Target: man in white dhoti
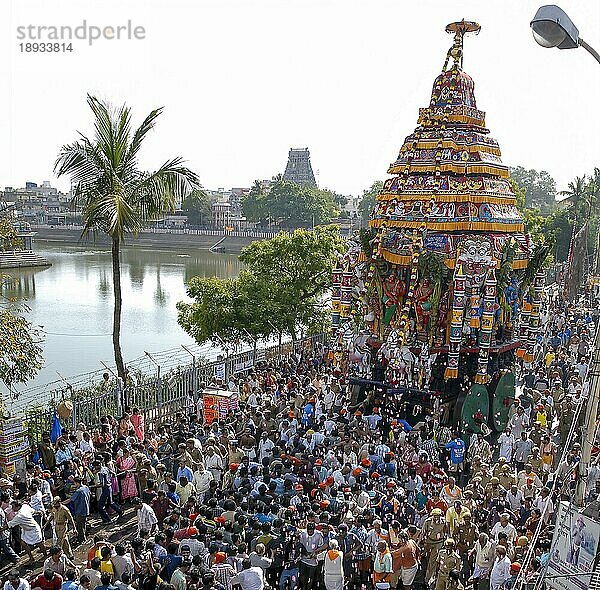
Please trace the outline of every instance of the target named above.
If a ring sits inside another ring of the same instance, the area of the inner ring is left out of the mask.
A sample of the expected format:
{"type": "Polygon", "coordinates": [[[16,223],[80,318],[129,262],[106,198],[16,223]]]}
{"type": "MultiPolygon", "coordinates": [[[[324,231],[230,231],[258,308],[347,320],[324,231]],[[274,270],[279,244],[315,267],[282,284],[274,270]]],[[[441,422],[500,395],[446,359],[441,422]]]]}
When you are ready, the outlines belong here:
{"type": "Polygon", "coordinates": [[[344,586],[343,557],[343,553],[338,550],[339,546],[337,540],[333,539],[329,541],[329,550],[325,552],[324,563],[324,582],[326,590],[343,590],[344,586]]]}
{"type": "Polygon", "coordinates": [[[19,500],[15,500],[11,503],[16,516],[7,524],[11,528],[17,526],[21,526],[21,541],[23,548],[28,554],[30,563],[34,562],[32,553],[32,549],[37,546],[41,550],[44,557],[48,556],[43,541],[42,532],[39,525],[34,518],[35,511],[27,504],[22,504],[19,500]]]}

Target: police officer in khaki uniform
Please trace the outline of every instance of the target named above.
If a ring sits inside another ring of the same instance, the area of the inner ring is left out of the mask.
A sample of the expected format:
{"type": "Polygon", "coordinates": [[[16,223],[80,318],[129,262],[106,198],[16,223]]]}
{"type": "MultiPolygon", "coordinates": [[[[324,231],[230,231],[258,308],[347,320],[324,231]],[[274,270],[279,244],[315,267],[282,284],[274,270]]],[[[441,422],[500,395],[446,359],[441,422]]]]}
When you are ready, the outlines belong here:
{"type": "Polygon", "coordinates": [[[484,489],[490,481],[492,474],[491,475],[489,464],[486,463],[482,463],[481,468],[477,474],[474,475],[479,476],[480,480],[480,484],[484,489]]]}
{"type": "Polygon", "coordinates": [[[460,572],[462,568],[462,561],[460,555],[456,552],[454,539],[448,537],[444,544],[444,548],[440,550],[437,557],[436,578],[435,590],[446,590],[449,580],[450,571],[456,570],[460,572]]]}
{"type": "Polygon", "coordinates": [[[498,477],[500,485],[506,490],[509,490],[516,481],[515,477],[511,474],[511,467],[508,465],[504,465],[498,477]]]}
{"type": "Polygon", "coordinates": [[[68,533],[76,530],[74,519],[70,511],[62,503],[60,497],[54,497],[49,511],[50,517],[54,525],[54,529],[57,540],[56,545],[61,548],[69,559],[73,559],[73,554],[68,537],[68,533]]]}
{"type": "Polygon", "coordinates": [[[431,512],[430,516],[424,521],[421,533],[421,539],[423,543],[424,551],[427,556],[427,567],[425,579],[428,581],[432,578],[436,570],[438,559],[438,554],[448,533],[448,526],[443,516],[442,510],[438,508],[434,508],[431,512]]]}
{"type": "Polygon", "coordinates": [[[502,489],[500,485],[500,481],[498,477],[492,477],[489,484],[485,487],[485,501],[488,503],[494,499],[498,499],[500,496],[500,490],[502,489]]]}
{"type": "Polygon", "coordinates": [[[498,458],[498,462],[493,466],[492,473],[492,477],[499,477],[499,476],[503,469],[507,464],[506,461],[506,457],[502,456],[498,458]]]}
{"type": "Polygon", "coordinates": [[[472,496],[473,500],[479,500],[483,498],[484,494],[484,490],[481,484],[481,476],[474,476],[471,480],[463,490],[463,494],[467,495],[468,492],[470,492],[472,496]]]}
{"type": "Polygon", "coordinates": [[[543,460],[540,454],[540,450],[538,446],[532,448],[532,453],[527,460],[527,464],[530,465],[533,472],[542,476],[541,478],[543,479],[543,471],[544,473],[543,464],[543,460]]]}
{"type": "Polygon", "coordinates": [[[460,554],[466,554],[474,545],[479,533],[477,527],[473,522],[471,512],[464,514],[462,523],[456,525],[453,533],[453,537],[455,541],[456,551],[460,554]]]}

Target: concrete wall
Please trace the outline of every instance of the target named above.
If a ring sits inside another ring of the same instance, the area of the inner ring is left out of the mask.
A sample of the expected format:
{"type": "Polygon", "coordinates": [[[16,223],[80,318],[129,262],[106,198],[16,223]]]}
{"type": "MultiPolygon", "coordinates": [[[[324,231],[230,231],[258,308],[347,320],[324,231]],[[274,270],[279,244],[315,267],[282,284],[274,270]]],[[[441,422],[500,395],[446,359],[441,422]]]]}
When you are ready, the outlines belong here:
{"type": "MultiPolygon", "coordinates": [[[[168,233],[142,233],[137,239],[129,238],[126,243],[131,246],[144,248],[153,247],[164,249],[209,249],[224,236],[168,233]]],[[[93,243],[93,240],[81,241],[80,236],[80,230],[67,228],[56,227],[52,228],[35,228],[34,249],[35,252],[35,239],[50,242],[63,243],[71,245],[93,243]]],[[[239,253],[243,247],[263,238],[252,237],[228,236],[219,245],[226,253],[239,253]]],[[[98,244],[109,245],[108,237],[98,234],[94,242],[98,244]]]]}

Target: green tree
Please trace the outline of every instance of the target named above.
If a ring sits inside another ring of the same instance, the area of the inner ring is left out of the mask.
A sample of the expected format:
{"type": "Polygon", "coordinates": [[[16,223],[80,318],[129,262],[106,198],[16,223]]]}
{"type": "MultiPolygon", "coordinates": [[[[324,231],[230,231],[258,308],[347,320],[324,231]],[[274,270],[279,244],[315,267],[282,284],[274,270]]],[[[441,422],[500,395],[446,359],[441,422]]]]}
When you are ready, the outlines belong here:
{"type": "Polygon", "coordinates": [[[203,190],[199,188],[192,191],[183,199],[181,207],[182,211],[187,215],[189,224],[194,225],[204,225],[211,220],[212,210],[214,199],[203,190]]]}
{"type": "Polygon", "coordinates": [[[182,159],[178,157],[169,160],[153,173],[141,171],[138,166],[138,156],[145,139],[154,126],[163,109],[159,108],[151,111],[138,128],[133,131],[130,108],[124,105],[115,110],[107,103],[88,95],[87,102],[93,114],[95,134],[91,139],[81,134],[77,141],[62,147],[56,160],[55,169],[58,176],[69,175],[74,186],[74,201],[82,210],[83,229],[82,236],[87,237],[100,232],[108,235],[111,242],[114,300],[113,328],[112,341],[118,375],[125,381],[126,377],[120,342],[122,300],[120,258],[120,248],[128,235],[136,236],[146,223],[173,209],[176,202],[183,199],[190,190],[199,187],[198,177],[184,166],[182,159]]]}
{"type": "Polygon", "coordinates": [[[41,331],[30,323],[25,317],[26,306],[7,308],[3,305],[0,309],[0,332],[2,336],[0,340],[0,379],[10,390],[16,383],[24,383],[35,376],[43,364],[42,350],[39,344],[43,341],[41,331]]]}
{"type": "Polygon", "coordinates": [[[573,181],[569,182],[567,190],[560,191],[560,195],[566,198],[562,199],[577,210],[586,200],[587,192],[587,186],[586,177],[585,175],[581,177],[576,177],[573,181]]]}
{"type": "Polygon", "coordinates": [[[358,207],[359,215],[362,226],[367,226],[370,217],[377,200],[377,196],[381,191],[383,187],[383,181],[377,180],[368,188],[364,190],[358,207]]]}
{"type": "Polygon", "coordinates": [[[242,200],[242,208],[247,220],[278,225],[282,227],[307,227],[327,223],[339,215],[341,202],[344,198],[329,190],[308,186],[301,186],[278,177],[265,189],[260,182],[256,181],[249,193],[242,200]]]}
{"type": "Polygon", "coordinates": [[[339,230],[336,225],[322,227],[317,227],[313,233],[298,228],[291,234],[281,233],[269,240],[255,242],[241,251],[240,259],[246,266],[246,271],[257,280],[263,282],[269,286],[270,299],[280,314],[275,319],[292,338],[316,316],[321,316],[326,304],[322,297],[331,288],[331,273],[338,254],[344,250],[345,242],[339,235],[339,230]]]}
{"type": "Polygon", "coordinates": [[[260,180],[256,180],[248,193],[242,196],[241,202],[243,214],[249,221],[257,222],[265,225],[269,217],[269,212],[266,197],[267,191],[260,180]]]}
{"type": "Polygon", "coordinates": [[[594,209],[597,205],[598,191],[598,187],[594,179],[588,179],[585,175],[582,177],[576,177],[573,181],[568,184],[567,190],[560,191],[560,195],[566,197],[560,202],[569,205],[572,211],[572,215],[576,222],[580,220],[584,222],[588,221],[593,215],[598,213],[594,209]]]}
{"type": "Polygon", "coordinates": [[[521,166],[510,168],[510,176],[517,184],[525,189],[525,195],[524,208],[538,208],[543,215],[549,213],[556,208],[556,183],[553,177],[547,171],[539,171],[532,169],[528,170],[521,166]]]}
{"type": "Polygon", "coordinates": [[[7,251],[18,250],[22,248],[22,240],[20,239],[12,221],[7,215],[0,215],[0,252],[7,251]]]}
{"type": "Polygon", "coordinates": [[[516,199],[516,205],[519,210],[523,213],[526,207],[525,200],[526,188],[522,186],[513,178],[509,178],[508,181],[515,195],[516,199]]]}
{"type": "Polygon", "coordinates": [[[314,232],[298,229],[291,234],[281,233],[269,240],[254,242],[243,250],[240,259],[246,265],[237,279],[222,279],[195,277],[190,280],[188,286],[188,295],[195,300],[191,303],[181,302],[177,304],[179,324],[200,344],[217,336],[229,342],[241,340],[249,342],[257,338],[286,333],[296,340],[300,331],[315,330],[317,326],[326,324],[327,306],[324,296],[330,287],[331,274],[337,255],[345,246],[336,226],[317,227],[314,232]]]}
{"type": "Polygon", "coordinates": [[[177,302],[178,322],[187,333],[200,343],[219,338],[224,341],[232,343],[241,341],[250,343],[277,332],[284,332],[283,327],[278,327],[272,318],[278,318],[278,311],[275,307],[269,291],[270,287],[266,282],[242,269],[239,277],[234,279],[223,279],[215,277],[194,277],[188,282],[187,295],[194,299],[194,303],[177,302]]]}
{"type": "Polygon", "coordinates": [[[191,304],[181,302],[177,303],[179,325],[199,343],[203,343],[217,336],[226,341],[231,341],[239,337],[240,324],[236,315],[238,306],[235,302],[239,292],[239,279],[223,279],[215,277],[193,277],[189,282],[187,288],[188,296],[196,301],[191,304]]]}
{"type": "MultiPolygon", "coordinates": [[[[27,321],[25,315],[28,309],[25,305],[20,305],[4,296],[4,288],[10,286],[11,276],[0,274],[0,379],[10,391],[14,384],[23,383],[35,376],[41,367],[43,360],[41,347],[42,335],[40,330],[27,321]]],[[[0,251],[22,249],[22,243],[11,219],[5,215],[0,215],[0,251]]]]}

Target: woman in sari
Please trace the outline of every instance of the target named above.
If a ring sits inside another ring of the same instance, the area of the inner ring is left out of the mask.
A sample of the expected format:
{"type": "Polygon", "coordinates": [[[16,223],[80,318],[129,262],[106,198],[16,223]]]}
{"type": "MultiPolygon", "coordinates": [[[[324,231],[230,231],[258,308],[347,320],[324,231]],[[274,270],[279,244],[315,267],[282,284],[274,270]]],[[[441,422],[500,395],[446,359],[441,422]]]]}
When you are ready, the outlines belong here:
{"type": "Polygon", "coordinates": [[[126,412],[124,412],[122,417],[119,422],[118,431],[119,437],[126,437],[129,433],[129,431],[133,429],[133,425],[130,419],[130,415],[126,412]]]}
{"type": "Polygon", "coordinates": [[[134,408],[131,416],[130,417],[130,421],[133,426],[136,436],[140,442],[144,442],[145,436],[145,430],[144,417],[140,413],[139,408],[134,408]]]}
{"type": "Polygon", "coordinates": [[[138,495],[135,478],[136,462],[128,449],[124,449],[123,454],[116,459],[116,465],[119,471],[119,476],[123,476],[120,480],[121,495],[121,499],[123,502],[138,495]]]}

